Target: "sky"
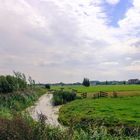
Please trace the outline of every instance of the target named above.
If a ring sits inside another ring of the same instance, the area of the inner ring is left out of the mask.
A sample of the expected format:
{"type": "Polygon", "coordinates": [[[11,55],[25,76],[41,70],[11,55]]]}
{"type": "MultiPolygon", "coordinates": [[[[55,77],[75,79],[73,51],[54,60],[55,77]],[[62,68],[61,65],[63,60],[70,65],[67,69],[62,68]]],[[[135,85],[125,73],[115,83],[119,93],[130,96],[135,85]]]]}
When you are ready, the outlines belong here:
{"type": "Polygon", "coordinates": [[[127,80],[131,78],[140,78],[140,0],[0,0],[0,75],[12,74],[12,70],[23,72],[28,76],[30,75],[37,82],[47,82],[51,83],[60,82],[81,82],[85,76],[91,80],[127,80]]]}

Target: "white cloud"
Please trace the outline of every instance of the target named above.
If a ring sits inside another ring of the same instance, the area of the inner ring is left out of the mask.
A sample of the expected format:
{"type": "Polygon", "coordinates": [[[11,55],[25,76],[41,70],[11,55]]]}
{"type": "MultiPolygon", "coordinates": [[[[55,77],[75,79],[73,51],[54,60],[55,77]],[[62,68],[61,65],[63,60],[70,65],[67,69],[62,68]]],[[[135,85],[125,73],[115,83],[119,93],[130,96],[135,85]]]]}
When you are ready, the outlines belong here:
{"type": "Polygon", "coordinates": [[[107,65],[114,66],[120,64],[118,62],[112,61],[107,61],[109,62],[104,62],[100,64],[103,65],[107,65]]]}
{"type": "Polygon", "coordinates": [[[140,1],[138,0],[133,0],[133,7],[132,7],[129,9],[128,10],[125,15],[125,18],[124,18],[118,22],[118,23],[120,27],[121,32],[123,32],[123,35],[134,36],[138,36],[140,33],[140,23],[139,25],[140,21],[140,1]]]}
{"type": "MultiPolygon", "coordinates": [[[[23,0],[0,0],[0,70],[0,74],[7,73],[7,74],[13,70],[19,70],[31,75],[41,82],[57,82],[62,81],[66,82],[82,80],[84,76],[97,79],[128,78],[121,70],[122,67],[126,68],[131,64],[133,59],[127,59],[125,58],[131,58],[137,53],[137,60],[139,59],[139,55],[140,50],[138,33],[139,21],[140,13],[139,15],[138,1],[134,0],[133,7],[128,10],[124,19],[119,21],[119,27],[115,28],[108,26],[108,18],[102,7],[104,0],[64,0],[66,1],[58,0],[29,0],[31,1],[23,0]],[[132,19],[133,15],[136,19],[132,19]]],[[[107,1],[111,4],[117,4],[117,0],[107,1]]]]}
{"type": "Polygon", "coordinates": [[[133,59],[130,57],[127,57],[124,59],[128,61],[131,60],[133,59]]]}

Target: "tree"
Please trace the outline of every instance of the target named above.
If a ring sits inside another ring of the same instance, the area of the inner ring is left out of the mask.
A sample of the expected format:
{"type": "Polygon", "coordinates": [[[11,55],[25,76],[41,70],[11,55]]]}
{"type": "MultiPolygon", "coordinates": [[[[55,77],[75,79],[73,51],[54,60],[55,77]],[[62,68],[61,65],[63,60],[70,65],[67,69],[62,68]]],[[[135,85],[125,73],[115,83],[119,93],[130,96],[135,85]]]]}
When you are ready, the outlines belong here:
{"type": "Polygon", "coordinates": [[[88,78],[84,78],[82,85],[88,87],[90,86],[90,82],[88,78]]]}
{"type": "Polygon", "coordinates": [[[45,84],[45,88],[48,89],[50,89],[51,88],[49,84],[45,84]]]}
{"type": "Polygon", "coordinates": [[[126,81],[123,81],[124,86],[126,83],[126,81]]]}

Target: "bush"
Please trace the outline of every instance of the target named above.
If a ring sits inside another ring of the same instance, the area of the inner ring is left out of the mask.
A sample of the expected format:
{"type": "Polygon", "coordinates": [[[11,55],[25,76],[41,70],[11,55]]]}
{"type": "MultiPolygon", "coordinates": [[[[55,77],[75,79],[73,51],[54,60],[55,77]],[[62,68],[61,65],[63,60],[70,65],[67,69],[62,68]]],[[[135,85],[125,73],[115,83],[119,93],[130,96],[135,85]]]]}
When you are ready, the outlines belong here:
{"type": "Polygon", "coordinates": [[[60,91],[56,91],[53,95],[53,104],[55,105],[59,105],[64,104],[71,101],[76,99],[76,92],[60,91]]]}
{"type": "Polygon", "coordinates": [[[5,76],[0,76],[0,92],[3,93],[10,92],[9,85],[8,81],[7,81],[5,76]]]}
{"type": "Polygon", "coordinates": [[[57,127],[52,127],[45,124],[45,121],[43,116],[41,117],[39,122],[35,122],[27,116],[22,117],[20,116],[16,116],[11,120],[5,119],[1,119],[0,117],[0,140],[139,140],[140,138],[140,137],[138,129],[135,129],[135,135],[129,135],[125,134],[125,131],[129,131],[124,128],[118,127],[112,127],[112,130],[108,130],[108,128],[104,126],[100,126],[99,128],[95,123],[92,127],[92,125],[87,125],[86,130],[82,129],[81,126],[77,126],[79,125],[72,122],[71,121],[70,127],[64,128],[66,129],[61,129],[57,127]]]}
{"type": "Polygon", "coordinates": [[[0,140],[32,140],[32,135],[33,137],[32,133],[33,134],[31,126],[29,126],[29,124],[24,120],[20,117],[17,117],[11,120],[5,119],[0,119],[0,140]]]}
{"type": "Polygon", "coordinates": [[[6,119],[4,119],[0,118],[0,140],[66,140],[65,138],[66,133],[64,133],[64,131],[59,128],[56,128],[48,126],[45,124],[44,120],[42,121],[41,119],[39,122],[35,122],[27,116],[26,117],[22,117],[19,115],[20,116],[15,116],[12,120],[6,119]]]}
{"type": "Polygon", "coordinates": [[[49,84],[46,84],[45,87],[46,89],[50,89],[51,88],[49,84]]]}
{"type": "Polygon", "coordinates": [[[9,75],[5,76],[0,76],[0,93],[9,93],[19,90],[25,90],[23,89],[27,88],[27,83],[25,79],[24,77],[24,79],[20,77],[16,77],[9,75]]]}
{"type": "Polygon", "coordinates": [[[7,93],[12,92],[17,89],[17,79],[13,76],[8,75],[6,76],[0,76],[0,92],[3,93],[7,93]]]}

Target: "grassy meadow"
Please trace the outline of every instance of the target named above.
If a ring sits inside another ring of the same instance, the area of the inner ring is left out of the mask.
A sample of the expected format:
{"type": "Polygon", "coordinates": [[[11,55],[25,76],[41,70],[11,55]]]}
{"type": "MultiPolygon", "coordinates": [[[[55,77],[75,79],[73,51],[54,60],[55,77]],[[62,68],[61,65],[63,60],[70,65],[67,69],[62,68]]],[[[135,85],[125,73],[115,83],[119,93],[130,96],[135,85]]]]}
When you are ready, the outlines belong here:
{"type": "Polygon", "coordinates": [[[83,120],[91,120],[97,122],[103,123],[107,125],[116,125],[120,124],[135,125],[133,126],[138,125],[140,126],[140,96],[136,97],[126,97],[110,98],[92,99],[83,99],[74,101],[65,105],[60,109],[60,113],[59,120],[64,124],[68,124],[72,118],[75,118],[76,121],[79,122],[83,120]]]}
{"type": "MultiPolygon", "coordinates": [[[[136,125],[140,126],[140,86],[138,85],[102,85],[98,86],[92,86],[88,87],[80,86],[63,86],[64,90],[70,90],[74,89],[78,91],[76,92],[82,93],[87,92],[89,96],[88,97],[90,98],[81,99],[73,101],[61,107],[60,112],[59,118],[60,122],[66,125],[68,125],[72,118],[74,118],[76,122],[80,122],[84,120],[89,121],[93,121],[100,124],[103,123],[107,125],[119,125],[123,124],[128,125],[136,125]],[[116,98],[108,97],[106,98],[92,99],[90,95],[98,92],[101,91],[109,93],[110,96],[113,91],[114,91],[118,93],[118,97],[116,98]]],[[[57,86],[59,87],[52,87],[57,90],[58,90],[62,88],[63,87],[57,86]]]]}
{"type": "Polygon", "coordinates": [[[78,85],[74,85],[72,86],[52,86],[52,88],[50,89],[55,90],[59,90],[63,89],[65,91],[69,91],[76,90],[78,95],[80,95],[82,93],[87,93],[88,98],[89,97],[93,96],[94,93],[97,93],[101,91],[106,92],[107,92],[109,96],[113,96],[112,95],[114,91],[117,92],[118,96],[140,96],[140,85],[99,85],[87,87],[81,85],[77,86],[78,85]]]}
{"type": "Polygon", "coordinates": [[[77,86],[73,85],[75,86],[52,86],[52,89],[57,90],[61,90],[59,89],[64,88],[64,90],[71,90],[73,89],[78,91],[76,92],[85,92],[92,93],[101,91],[108,92],[116,91],[120,92],[129,91],[133,92],[134,91],[140,91],[140,85],[99,85],[87,87],[80,85],[81,86],[77,85],[79,86],[75,85],[77,86]]]}

